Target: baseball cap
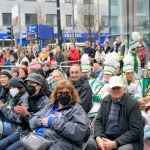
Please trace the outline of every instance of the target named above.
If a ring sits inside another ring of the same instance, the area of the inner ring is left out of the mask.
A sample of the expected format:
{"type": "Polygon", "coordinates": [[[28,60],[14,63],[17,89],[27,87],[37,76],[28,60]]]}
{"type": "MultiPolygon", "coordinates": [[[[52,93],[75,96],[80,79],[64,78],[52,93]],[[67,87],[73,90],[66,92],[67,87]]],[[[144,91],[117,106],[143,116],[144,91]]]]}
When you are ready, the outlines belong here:
{"type": "Polygon", "coordinates": [[[124,87],[125,86],[124,82],[121,77],[117,76],[114,76],[110,78],[109,81],[109,86],[110,88],[117,87],[124,87]]]}

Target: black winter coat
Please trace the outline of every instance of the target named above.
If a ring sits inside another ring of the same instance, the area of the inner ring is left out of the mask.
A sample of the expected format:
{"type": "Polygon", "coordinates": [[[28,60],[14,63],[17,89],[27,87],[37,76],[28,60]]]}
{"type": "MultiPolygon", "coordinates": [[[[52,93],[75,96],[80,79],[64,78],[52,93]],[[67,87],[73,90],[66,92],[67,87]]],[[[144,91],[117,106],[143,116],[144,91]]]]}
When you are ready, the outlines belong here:
{"type": "Polygon", "coordinates": [[[89,112],[92,106],[92,90],[90,86],[87,78],[83,76],[81,76],[80,81],[79,79],[78,83],[74,84],[74,86],[76,89],[80,97],[80,103],[83,108],[87,114],[89,112]]]}
{"type": "MultiPolygon", "coordinates": [[[[121,131],[121,136],[114,140],[118,141],[117,142],[119,146],[120,146],[131,143],[133,146],[133,150],[143,150],[143,135],[144,135],[143,131],[143,127],[141,111],[140,112],[139,104],[127,94],[124,94],[124,95],[119,102],[120,106],[120,109],[118,121],[118,125],[121,131]]],[[[95,138],[98,136],[108,138],[108,139],[110,138],[105,135],[105,128],[108,118],[112,100],[110,95],[107,95],[102,101],[101,106],[98,112],[94,125],[94,134],[95,138]]]]}

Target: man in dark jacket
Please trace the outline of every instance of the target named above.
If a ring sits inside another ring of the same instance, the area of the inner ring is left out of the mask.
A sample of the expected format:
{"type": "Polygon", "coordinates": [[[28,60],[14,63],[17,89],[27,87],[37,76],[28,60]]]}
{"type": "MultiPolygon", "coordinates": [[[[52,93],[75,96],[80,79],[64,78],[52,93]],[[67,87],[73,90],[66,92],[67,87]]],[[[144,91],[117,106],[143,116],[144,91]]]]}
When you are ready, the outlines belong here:
{"type": "Polygon", "coordinates": [[[111,150],[115,149],[122,150],[143,150],[143,130],[142,117],[138,102],[133,99],[127,94],[125,92],[125,85],[123,81],[120,77],[116,76],[110,78],[109,83],[109,95],[104,98],[101,104],[101,108],[99,109],[98,114],[94,123],[94,139],[96,140],[89,140],[86,150],[96,150],[100,149],[104,150],[108,149],[111,150]]]}
{"type": "Polygon", "coordinates": [[[87,114],[89,112],[92,106],[92,90],[89,84],[88,79],[84,76],[82,76],[82,70],[80,66],[81,65],[76,65],[78,64],[71,66],[70,71],[70,77],[72,82],[78,93],[80,97],[80,103],[83,108],[87,114]]]}
{"type": "Polygon", "coordinates": [[[95,54],[94,49],[91,48],[89,44],[90,44],[89,41],[86,41],[85,44],[85,48],[83,48],[84,53],[87,54],[88,54],[89,57],[94,58],[95,56],[95,54]]]}
{"type": "Polygon", "coordinates": [[[22,124],[20,124],[20,126],[14,133],[0,141],[0,149],[2,149],[2,150],[7,148],[7,150],[15,150],[21,147],[22,147],[20,139],[21,136],[21,138],[25,136],[31,132],[29,125],[29,120],[32,116],[34,114],[38,112],[51,102],[50,101],[48,97],[45,94],[42,89],[43,79],[39,74],[32,73],[25,80],[27,84],[26,88],[28,95],[29,93],[28,102],[28,106],[21,104],[14,107],[14,111],[20,116],[22,120],[22,124]]]}

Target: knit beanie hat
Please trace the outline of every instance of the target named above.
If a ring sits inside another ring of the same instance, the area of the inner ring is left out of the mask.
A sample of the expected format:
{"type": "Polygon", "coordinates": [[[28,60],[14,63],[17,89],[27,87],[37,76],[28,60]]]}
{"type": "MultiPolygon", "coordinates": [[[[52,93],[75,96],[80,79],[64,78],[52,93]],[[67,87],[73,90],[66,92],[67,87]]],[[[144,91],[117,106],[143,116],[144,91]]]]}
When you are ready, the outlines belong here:
{"type": "Polygon", "coordinates": [[[10,71],[6,70],[5,70],[1,72],[0,75],[4,75],[8,77],[10,80],[12,77],[12,75],[10,71]]]}
{"type": "Polygon", "coordinates": [[[21,79],[17,77],[14,77],[10,79],[9,83],[9,87],[13,87],[24,88],[25,86],[24,81],[21,79]]]}

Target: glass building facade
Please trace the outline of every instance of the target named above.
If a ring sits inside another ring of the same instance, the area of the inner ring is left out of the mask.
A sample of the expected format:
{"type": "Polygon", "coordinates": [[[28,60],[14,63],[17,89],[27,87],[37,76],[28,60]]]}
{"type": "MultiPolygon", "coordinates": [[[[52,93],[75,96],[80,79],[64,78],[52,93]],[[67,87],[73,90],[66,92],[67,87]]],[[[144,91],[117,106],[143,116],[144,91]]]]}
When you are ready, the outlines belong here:
{"type": "MultiPolygon", "coordinates": [[[[131,37],[132,32],[135,31],[139,32],[140,34],[143,38],[143,44],[146,48],[147,49],[147,53],[150,54],[150,0],[108,0],[109,2],[109,26],[110,40],[111,44],[114,42],[116,37],[119,36],[120,36],[122,41],[125,43],[126,43],[127,51],[129,46],[128,43],[132,40],[131,37]]],[[[149,60],[149,57],[147,57],[147,60],[149,60]]]]}

